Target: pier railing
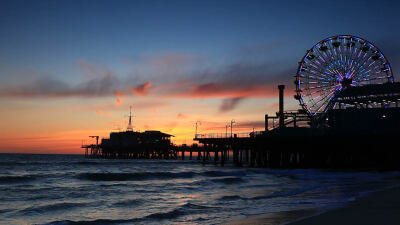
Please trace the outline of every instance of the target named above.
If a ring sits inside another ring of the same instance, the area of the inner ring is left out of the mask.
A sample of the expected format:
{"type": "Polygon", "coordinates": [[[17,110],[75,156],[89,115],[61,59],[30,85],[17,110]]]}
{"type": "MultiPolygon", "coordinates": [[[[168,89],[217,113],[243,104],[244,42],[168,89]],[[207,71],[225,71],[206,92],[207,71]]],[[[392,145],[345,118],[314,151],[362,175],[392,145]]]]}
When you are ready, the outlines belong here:
{"type": "Polygon", "coordinates": [[[195,139],[202,139],[221,138],[248,138],[258,136],[263,134],[263,131],[256,131],[252,132],[248,132],[232,133],[213,133],[201,134],[197,134],[195,135],[195,139]]]}

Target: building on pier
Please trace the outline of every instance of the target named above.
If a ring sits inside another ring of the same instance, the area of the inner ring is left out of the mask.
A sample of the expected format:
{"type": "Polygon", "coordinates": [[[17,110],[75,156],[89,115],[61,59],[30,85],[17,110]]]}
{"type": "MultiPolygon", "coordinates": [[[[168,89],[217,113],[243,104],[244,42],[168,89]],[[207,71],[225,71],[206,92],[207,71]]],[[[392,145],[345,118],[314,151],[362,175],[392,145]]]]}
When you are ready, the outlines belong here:
{"type": "Polygon", "coordinates": [[[106,157],[117,158],[164,158],[171,154],[171,139],[172,135],[168,134],[158,131],[147,131],[143,132],[127,131],[121,132],[115,132],[111,133],[109,138],[102,138],[100,146],[102,156],[106,157]]]}
{"type": "Polygon", "coordinates": [[[109,138],[102,138],[100,145],[98,142],[99,136],[89,136],[92,137],[96,137],[96,144],[82,145],[82,148],[86,149],[85,155],[89,157],[116,158],[167,158],[176,157],[173,150],[173,146],[171,142],[171,138],[174,135],[167,134],[160,131],[153,130],[141,132],[134,131],[132,124],[132,110],[130,110],[128,126],[126,131],[110,133],[109,138]],[[88,149],[90,149],[90,154],[88,150],[88,149]]]}

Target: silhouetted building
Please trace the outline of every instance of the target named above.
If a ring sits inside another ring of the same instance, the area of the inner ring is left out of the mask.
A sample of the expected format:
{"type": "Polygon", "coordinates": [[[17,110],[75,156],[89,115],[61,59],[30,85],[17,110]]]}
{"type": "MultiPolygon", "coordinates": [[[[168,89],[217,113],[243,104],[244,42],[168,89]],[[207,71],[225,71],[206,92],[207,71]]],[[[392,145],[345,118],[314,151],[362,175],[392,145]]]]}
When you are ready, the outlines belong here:
{"type": "Polygon", "coordinates": [[[99,147],[101,148],[101,153],[104,157],[127,158],[165,158],[171,154],[172,147],[170,139],[172,135],[157,131],[133,132],[135,131],[126,131],[122,132],[114,132],[110,134],[110,138],[103,138],[99,147]]]}
{"type": "Polygon", "coordinates": [[[350,87],[344,90],[335,97],[334,103],[338,106],[328,112],[328,124],[331,129],[349,133],[354,132],[372,134],[378,134],[398,132],[400,131],[400,109],[398,106],[398,102],[400,98],[400,83],[387,83],[381,84],[350,87]]]}

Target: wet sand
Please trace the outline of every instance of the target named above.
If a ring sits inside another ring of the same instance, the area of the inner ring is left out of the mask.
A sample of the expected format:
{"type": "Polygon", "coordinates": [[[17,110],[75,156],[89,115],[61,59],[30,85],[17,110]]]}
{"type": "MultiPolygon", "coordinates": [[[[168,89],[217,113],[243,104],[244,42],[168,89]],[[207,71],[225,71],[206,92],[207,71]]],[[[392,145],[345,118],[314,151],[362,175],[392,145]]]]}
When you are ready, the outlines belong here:
{"type": "Polygon", "coordinates": [[[229,224],[243,224],[266,225],[278,224],[297,225],[359,225],[396,225],[400,224],[400,187],[392,189],[374,193],[366,197],[356,199],[355,201],[351,202],[345,207],[332,210],[315,216],[306,217],[318,213],[315,211],[309,210],[289,212],[282,212],[278,214],[267,215],[267,214],[249,218],[231,223],[229,224]],[[306,218],[290,223],[289,222],[299,218],[306,218]]]}

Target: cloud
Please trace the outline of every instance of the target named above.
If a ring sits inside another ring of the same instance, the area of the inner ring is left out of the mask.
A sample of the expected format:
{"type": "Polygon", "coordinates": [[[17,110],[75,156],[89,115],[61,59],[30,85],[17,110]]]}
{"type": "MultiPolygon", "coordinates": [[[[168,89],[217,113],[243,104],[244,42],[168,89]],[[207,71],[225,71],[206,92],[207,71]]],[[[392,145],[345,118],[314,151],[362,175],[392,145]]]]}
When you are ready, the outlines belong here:
{"type": "MultiPolygon", "coordinates": [[[[170,104],[169,102],[164,99],[156,98],[158,99],[136,99],[132,101],[127,101],[129,100],[123,101],[121,103],[117,109],[125,112],[129,112],[129,105],[130,107],[131,105],[134,110],[151,110],[153,114],[156,114],[158,109],[164,108],[169,106],[170,104]]],[[[80,107],[81,110],[91,111],[96,110],[105,111],[116,110],[116,107],[114,102],[111,103],[109,102],[106,103],[87,106],[80,107]]]]}
{"type": "Polygon", "coordinates": [[[126,93],[122,91],[117,91],[119,90],[115,91],[114,92],[114,96],[117,97],[116,102],[117,104],[121,104],[123,101],[123,99],[126,95],[126,93]]]}
{"type": "Polygon", "coordinates": [[[95,113],[99,115],[108,117],[115,116],[115,114],[102,111],[98,110],[96,110],[95,113]]]}
{"type": "Polygon", "coordinates": [[[296,71],[296,67],[290,67],[286,69],[272,68],[273,66],[266,64],[257,64],[241,62],[230,65],[218,71],[206,71],[192,75],[188,78],[171,83],[165,84],[160,87],[155,88],[155,92],[160,92],[162,96],[166,96],[180,98],[239,98],[258,97],[265,98],[276,97],[277,93],[277,84],[287,84],[287,91],[294,91],[293,77],[296,71]]]}
{"type": "Polygon", "coordinates": [[[22,98],[35,97],[66,97],[79,96],[92,97],[107,96],[112,95],[114,89],[119,81],[115,76],[107,75],[99,78],[94,78],[87,81],[74,86],[69,84],[66,82],[50,77],[43,77],[36,80],[32,82],[27,84],[15,85],[11,85],[0,87],[0,97],[18,97],[22,98]]]}
{"type": "MultiPolygon", "coordinates": [[[[214,67],[211,62],[204,66],[204,58],[195,57],[191,55],[170,54],[152,58],[146,62],[149,68],[156,67],[174,67],[174,69],[161,70],[148,76],[153,78],[143,82],[143,78],[148,75],[141,73],[133,73],[126,77],[122,77],[105,67],[93,66],[82,59],[78,61],[78,65],[91,75],[88,80],[75,84],[51,77],[44,77],[32,82],[15,85],[11,84],[1,84],[0,89],[0,97],[17,97],[21,98],[40,97],[99,97],[116,96],[116,103],[122,103],[127,95],[143,96],[150,95],[157,97],[168,98],[212,98],[231,99],[222,102],[221,110],[225,111],[235,107],[239,102],[248,98],[268,98],[277,96],[276,84],[287,84],[287,91],[294,90],[293,77],[296,71],[294,66],[288,67],[267,62],[255,61],[248,61],[241,59],[233,63],[214,67]],[[185,69],[176,73],[176,68],[184,67],[188,64],[193,65],[189,71],[185,69]]],[[[279,44],[274,43],[270,46],[266,43],[263,52],[268,50],[279,44]]],[[[156,69],[148,71],[158,71],[156,69]]]]}
{"type": "Polygon", "coordinates": [[[76,84],[59,79],[54,76],[45,76],[40,77],[35,80],[28,80],[17,83],[13,83],[7,84],[3,83],[0,87],[0,97],[14,97],[21,98],[44,97],[102,97],[113,96],[117,97],[117,102],[121,103],[123,98],[132,92],[139,96],[140,95],[145,95],[149,93],[149,89],[152,85],[149,81],[138,85],[136,79],[128,78],[120,79],[116,73],[106,68],[96,67],[88,63],[84,60],[79,60],[78,65],[85,69],[90,76],[86,77],[84,81],[76,84]]]}
{"type": "Polygon", "coordinates": [[[89,77],[103,77],[109,75],[114,74],[114,72],[104,66],[95,66],[89,63],[85,60],[83,59],[79,59],[77,62],[79,68],[83,70],[83,73],[89,77]]]}
{"type": "Polygon", "coordinates": [[[177,118],[179,119],[183,119],[187,118],[187,116],[181,113],[178,113],[177,118]]]}
{"type": "MultiPolygon", "coordinates": [[[[127,96],[128,88],[126,82],[123,82],[115,76],[109,74],[102,77],[96,77],[76,85],[70,85],[69,83],[50,77],[43,77],[30,83],[17,85],[11,85],[0,87],[0,97],[15,97],[20,98],[43,97],[102,97],[113,96],[117,97],[117,103],[121,103],[123,98],[127,96]]],[[[151,82],[146,82],[146,83],[138,85],[131,89],[136,95],[141,96],[148,94],[151,86],[151,82]]]]}
{"type": "Polygon", "coordinates": [[[225,99],[223,100],[221,105],[220,106],[220,112],[227,112],[232,110],[237,106],[239,102],[243,100],[243,98],[232,98],[228,99],[225,99]]]}
{"type": "Polygon", "coordinates": [[[146,95],[148,94],[150,90],[149,90],[152,85],[152,83],[148,81],[146,82],[145,83],[132,88],[131,89],[134,94],[140,96],[146,95]]]}
{"type": "Polygon", "coordinates": [[[119,97],[125,97],[127,94],[126,93],[122,91],[117,90],[115,91],[114,92],[114,96],[119,97]]]}
{"type": "Polygon", "coordinates": [[[245,129],[251,129],[253,128],[257,130],[264,129],[265,127],[265,121],[242,121],[244,122],[238,121],[236,125],[236,127],[242,128],[245,129]]]}

